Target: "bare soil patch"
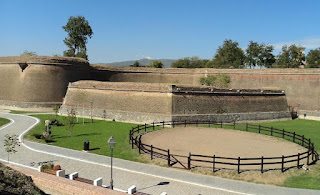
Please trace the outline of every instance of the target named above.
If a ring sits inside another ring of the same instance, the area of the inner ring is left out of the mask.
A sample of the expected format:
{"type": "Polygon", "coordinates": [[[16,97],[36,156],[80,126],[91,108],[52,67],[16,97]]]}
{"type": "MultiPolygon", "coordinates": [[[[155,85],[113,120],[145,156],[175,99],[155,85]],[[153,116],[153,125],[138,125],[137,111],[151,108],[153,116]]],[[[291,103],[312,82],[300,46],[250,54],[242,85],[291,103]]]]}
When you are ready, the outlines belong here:
{"type": "MultiPolygon", "coordinates": [[[[193,154],[198,154],[212,156],[214,155],[222,157],[245,158],[260,158],[261,156],[268,157],[278,157],[298,154],[307,151],[306,149],[297,144],[278,138],[255,133],[246,132],[237,130],[231,130],[212,128],[190,127],[181,127],[176,128],[152,132],[142,136],[142,142],[163,149],[169,149],[172,154],[184,155],[188,156],[189,152],[193,154]]],[[[242,166],[241,169],[260,169],[260,166],[249,166],[251,167],[242,166]]],[[[268,165],[263,168],[270,168],[268,169],[277,168],[281,168],[281,164],[278,165],[268,165]]],[[[204,166],[211,166],[207,163],[203,164],[192,162],[192,164],[204,166]]],[[[297,165],[296,162],[285,164],[286,167],[297,165]]],[[[232,166],[226,168],[236,169],[238,167],[232,166]]],[[[300,164],[306,163],[306,159],[301,161],[300,164]]],[[[216,165],[217,169],[223,165],[216,165]]],[[[231,162],[236,163],[236,161],[228,161],[231,162]]],[[[254,161],[250,161],[252,164],[254,161]]],[[[281,159],[276,161],[281,161],[281,159]]]]}

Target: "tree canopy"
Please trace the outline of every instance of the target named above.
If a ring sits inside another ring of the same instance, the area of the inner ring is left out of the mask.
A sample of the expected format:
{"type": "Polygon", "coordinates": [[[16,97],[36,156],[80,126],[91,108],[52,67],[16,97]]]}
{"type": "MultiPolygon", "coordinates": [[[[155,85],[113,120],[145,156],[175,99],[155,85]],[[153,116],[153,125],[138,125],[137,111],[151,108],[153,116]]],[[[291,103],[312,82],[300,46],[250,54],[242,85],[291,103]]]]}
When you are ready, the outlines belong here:
{"type": "Polygon", "coordinates": [[[64,56],[73,57],[80,57],[88,60],[86,44],[88,39],[88,38],[92,38],[93,32],[89,23],[85,18],[84,16],[77,16],[75,17],[71,16],[68,21],[66,25],[62,27],[68,34],[68,37],[64,38],[64,42],[69,49],[65,51],[64,52],[64,56]]]}
{"type": "Polygon", "coordinates": [[[306,58],[307,66],[309,68],[320,68],[320,48],[316,48],[318,49],[310,50],[306,58]]]}
{"type": "Polygon", "coordinates": [[[160,60],[154,60],[150,62],[149,67],[158,68],[163,68],[164,65],[163,64],[160,60]]]}
{"type": "Polygon", "coordinates": [[[200,59],[199,57],[195,56],[193,57],[191,57],[181,58],[176,61],[172,63],[171,67],[176,68],[202,68],[206,67],[206,63],[210,60],[204,59],[200,59]]]}
{"type": "Polygon", "coordinates": [[[297,68],[301,65],[302,65],[304,60],[305,60],[304,48],[299,46],[293,45],[289,46],[285,45],[282,47],[282,51],[277,57],[277,59],[275,64],[274,67],[285,68],[297,68]]]}
{"type": "Polygon", "coordinates": [[[237,68],[241,68],[244,63],[245,57],[243,50],[239,47],[239,43],[237,42],[233,42],[233,41],[229,39],[224,41],[223,45],[218,48],[216,53],[211,63],[209,63],[209,67],[216,68],[231,68],[229,67],[237,68]]]}
{"type": "Polygon", "coordinates": [[[37,53],[33,51],[29,51],[25,50],[22,54],[19,55],[22,56],[37,56],[37,53]]]}

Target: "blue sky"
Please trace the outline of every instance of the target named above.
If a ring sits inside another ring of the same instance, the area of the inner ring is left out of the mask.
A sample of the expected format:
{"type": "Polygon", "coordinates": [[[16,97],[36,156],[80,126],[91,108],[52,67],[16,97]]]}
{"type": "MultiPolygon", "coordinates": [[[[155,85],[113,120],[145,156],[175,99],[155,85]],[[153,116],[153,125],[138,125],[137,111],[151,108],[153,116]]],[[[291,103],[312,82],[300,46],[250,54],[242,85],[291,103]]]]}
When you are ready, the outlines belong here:
{"type": "Polygon", "coordinates": [[[0,0],[0,56],[11,56],[20,55],[24,50],[34,51],[39,55],[61,54],[67,49],[62,40],[67,36],[62,28],[70,16],[84,15],[95,33],[89,41],[87,46],[90,63],[134,60],[149,56],[154,59],[165,58],[175,59],[190,56],[198,56],[202,58],[212,58],[217,48],[222,44],[225,39],[231,39],[238,42],[242,48],[245,48],[250,40],[275,45],[276,49],[280,49],[283,44],[299,44],[308,50],[320,47],[320,27],[319,23],[320,13],[320,1],[270,0],[266,1],[258,0],[179,0],[121,0],[106,1],[90,0],[63,0],[59,1],[31,0],[26,1],[10,0],[0,0]]]}

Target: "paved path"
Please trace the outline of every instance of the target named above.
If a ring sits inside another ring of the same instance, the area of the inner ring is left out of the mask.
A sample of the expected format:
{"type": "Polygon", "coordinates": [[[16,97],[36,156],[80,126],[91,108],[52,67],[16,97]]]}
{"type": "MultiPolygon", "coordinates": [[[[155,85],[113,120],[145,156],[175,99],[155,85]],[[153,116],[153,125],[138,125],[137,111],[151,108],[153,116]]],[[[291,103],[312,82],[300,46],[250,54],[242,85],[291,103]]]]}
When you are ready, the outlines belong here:
{"type": "MultiPolygon", "coordinates": [[[[118,159],[114,159],[114,185],[116,189],[125,190],[133,185],[137,186],[138,191],[153,194],[160,194],[163,192],[170,194],[320,194],[320,191],[310,190],[295,189],[250,183],[202,175],[195,174],[185,171],[170,168],[166,168],[118,159]]],[[[2,112],[0,117],[9,119],[12,121],[10,124],[0,128],[0,143],[1,147],[0,160],[6,160],[7,156],[3,147],[3,139],[5,134],[10,133],[14,133],[20,136],[22,143],[16,154],[12,155],[11,161],[32,169],[37,168],[39,163],[43,162],[52,161],[56,164],[60,164],[65,169],[67,174],[77,171],[80,177],[92,179],[103,177],[103,184],[107,186],[109,185],[110,170],[109,157],[78,151],[26,141],[23,141],[23,135],[40,121],[36,118],[24,115],[11,114],[2,112]]]]}

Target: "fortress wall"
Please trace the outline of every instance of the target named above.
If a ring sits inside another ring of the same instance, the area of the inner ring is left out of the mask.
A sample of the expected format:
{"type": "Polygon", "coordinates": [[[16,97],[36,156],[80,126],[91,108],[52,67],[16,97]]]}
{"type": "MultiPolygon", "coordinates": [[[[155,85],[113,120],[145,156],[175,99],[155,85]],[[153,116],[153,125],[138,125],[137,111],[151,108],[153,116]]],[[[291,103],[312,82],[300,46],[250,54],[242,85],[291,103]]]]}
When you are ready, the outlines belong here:
{"type": "Polygon", "coordinates": [[[196,94],[192,95],[173,95],[173,114],[212,114],[235,113],[263,112],[288,112],[287,102],[285,96],[258,96],[240,95],[236,96],[220,95],[199,95],[196,94]]]}
{"type": "Polygon", "coordinates": [[[66,92],[67,88],[69,82],[89,78],[89,64],[85,61],[75,58],[68,59],[68,58],[57,57],[53,58],[45,57],[0,57],[0,99],[2,107],[6,106],[23,108],[27,105],[32,105],[36,106],[37,102],[39,102],[39,107],[43,106],[55,104],[58,102],[62,102],[66,92]]]}
{"type": "Polygon", "coordinates": [[[210,75],[227,74],[231,77],[231,81],[230,88],[278,88],[286,91],[287,98],[289,106],[297,107],[300,102],[300,110],[316,111],[320,112],[320,69],[263,69],[259,70],[247,69],[170,69],[160,69],[140,68],[136,69],[130,68],[109,68],[109,70],[114,74],[110,74],[108,80],[122,82],[139,82],[162,83],[182,84],[193,85],[200,85],[199,80],[202,77],[210,75]]]}

